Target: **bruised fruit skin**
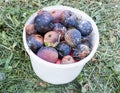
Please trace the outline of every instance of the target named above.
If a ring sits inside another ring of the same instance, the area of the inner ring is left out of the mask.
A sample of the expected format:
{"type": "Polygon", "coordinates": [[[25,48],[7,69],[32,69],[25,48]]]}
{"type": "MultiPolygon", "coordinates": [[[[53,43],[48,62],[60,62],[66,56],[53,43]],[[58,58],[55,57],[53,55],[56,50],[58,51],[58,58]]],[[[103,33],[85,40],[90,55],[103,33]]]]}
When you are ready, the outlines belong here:
{"type": "Polygon", "coordinates": [[[55,10],[51,12],[51,14],[53,18],[54,23],[59,23],[61,20],[61,18],[60,18],[63,11],[61,10],[55,10]]]}
{"type": "Polygon", "coordinates": [[[35,35],[32,35],[27,38],[27,42],[28,46],[33,52],[37,52],[37,50],[43,46],[43,37],[42,36],[38,34],[33,34],[35,35]]]}
{"type": "Polygon", "coordinates": [[[47,32],[44,36],[44,43],[46,46],[50,46],[54,47],[60,42],[60,38],[58,33],[54,31],[51,31],[47,32]]]}
{"type": "Polygon", "coordinates": [[[61,64],[67,64],[74,63],[75,62],[72,56],[68,55],[66,57],[65,55],[62,59],[61,64]]]}
{"type": "Polygon", "coordinates": [[[71,50],[71,47],[65,42],[60,42],[56,47],[57,50],[59,55],[59,58],[61,58],[65,56],[70,54],[71,50]]]}
{"type": "Polygon", "coordinates": [[[87,45],[81,44],[77,46],[78,47],[74,49],[73,55],[74,59],[78,61],[86,57],[90,54],[90,49],[87,45]]]}
{"type": "Polygon", "coordinates": [[[82,37],[81,42],[81,44],[85,44],[86,45],[90,48],[93,46],[91,45],[89,37],[82,37]]]}
{"type": "Polygon", "coordinates": [[[82,36],[88,36],[93,30],[92,25],[89,21],[85,20],[80,20],[78,23],[77,28],[81,33],[82,36]]]}
{"type": "Polygon", "coordinates": [[[72,12],[68,10],[64,10],[62,13],[61,18],[61,23],[67,27],[76,27],[77,25],[77,19],[76,15],[72,12]]]}
{"type": "Polygon", "coordinates": [[[55,23],[55,25],[53,29],[55,31],[61,35],[60,39],[63,40],[64,38],[65,33],[67,32],[67,28],[61,24],[59,23],[55,23]]]}
{"type": "Polygon", "coordinates": [[[52,47],[43,47],[39,49],[37,53],[37,56],[45,60],[46,61],[53,63],[57,63],[56,62],[58,59],[58,53],[56,49],[52,47]]]}
{"type": "Polygon", "coordinates": [[[51,31],[54,27],[53,19],[50,13],[48,12],[44,12],[40,13],[37,13],[39,14],[35,17],[34,22],[35,28],[40,34],[44,34],[49,31],[51,31]]]}
{"type": "Polygon", "coordinates": [[[72,47],[74,47],[78,45],[81,41],[81,34],[78,30],[73,28],[73,29],[68,30],[65,34],[65,38],[64,36],[66,42],[72,47]]]}
{"type": "Polygon", "coordinates": [[[27,25],[25,29],[25,30],[28,36],[29,35],[36,34],[37,32],[34,27],[34,24],[29,24],[31,25],[27,25]]]}

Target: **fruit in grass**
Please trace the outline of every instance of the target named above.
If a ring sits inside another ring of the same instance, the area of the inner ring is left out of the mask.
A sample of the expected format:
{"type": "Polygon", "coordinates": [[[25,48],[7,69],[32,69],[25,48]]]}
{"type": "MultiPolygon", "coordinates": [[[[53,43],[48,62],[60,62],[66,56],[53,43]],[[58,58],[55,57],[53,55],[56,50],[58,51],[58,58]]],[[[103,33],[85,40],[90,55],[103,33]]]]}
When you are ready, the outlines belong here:
{"type": "Polygon", "coordinates": [[[74,59],[78,61],[86,57],[90,54],[90,49],[87,45],[83,44],[79,44],[77,47],[77,48],[74,49],[73,55],[74,59]]]}
{"type": "Polygon", "coordinates": [[[67,28],[60,23],[55,23],[55,25],[53,29],[55,31],[61,35],[60,39],[63,40],[64,38],[65,33],[67,32],[67,28]]]}
{"type": "Polygon", "coordinates": [[[41,35],[37,34],[32,34],[34,35],[30,35],[27,39],[27,42],[28,46],[32,51],[36,53],[38,49],[42,47],[43,45],[43,37],[41,35]]]}
{"type": "Polygon", "coordinates": [[[74,63],[75,62],[72,56],[68,55],[66,56],[64,56],[61,61],[61,64],[67,64],[74,63]]]}
{"type": "Polygon", "coordinates": [[[47,32],[44,36],[44,42],[45,46],[50,46],[54,47],[60,42],[60,38],[58,33],[54,31],[51,31],[47,32]]]}
{"type": "Polygon", "coordinates": [[[82,36],[88,36],[92,31],[93,30],[92,25],[89,21],[85,20],[80,20],[78,23],[77,28],[81,33],[82,36]]]}
{"type": "Polygon", "coordinates": [[[40,13],[37,13],[39,14],[35,17],[34,22],[35,29],[41,34],[45,34],[46,32],[51,31],[54,27],[53,19],[50,13],[48,12],[44,12],[40,13]]]}
{"type": "Polygon", "coordinates": [[[26,26],[25,30],[27,35],[30,35],[38,33],[37,32],[34,27],[34,24],[30,24],[26,26]]]}
{"type": "Polygon", "coordinates": [[[66,42],[72,47],[74,47],[78,45],[80,43],[81,39],[81,34],[78,30],[73,28],[73,29],[68,30],[65,34],[65,38],[64,36],[66,42]]]}
{"type": "Polygon", "coordinates": [[[60,18],[63,11],[61,10],[53,10],[51,13],[51,14],[53,18],[54,23],[59,23],[61,20],[61,18],[60,18]]]}
{"type": "Polygon", "coordinates": [[[67,27],[76,27],[77,25],[77,19],[76,15],[72,12],[68,10],[64,10],[61,15],[61,23],[67,27]]]}
{"type": "Polygon", "coordinates": [[[49,62],[54,63],[58,60],[58,53],[56,49],[52,47],[43,47],[39,49],[37,53],[37,56],[49,62]]]}
{"type": "Polygon", "coordinates": [[[70,54],[71,50],[70,44],[69,46],[65,41],[61,42],[56,46],[56,48],[57,49],[59,56],[59,58],[61,58],[65,56],[70,54]]]}

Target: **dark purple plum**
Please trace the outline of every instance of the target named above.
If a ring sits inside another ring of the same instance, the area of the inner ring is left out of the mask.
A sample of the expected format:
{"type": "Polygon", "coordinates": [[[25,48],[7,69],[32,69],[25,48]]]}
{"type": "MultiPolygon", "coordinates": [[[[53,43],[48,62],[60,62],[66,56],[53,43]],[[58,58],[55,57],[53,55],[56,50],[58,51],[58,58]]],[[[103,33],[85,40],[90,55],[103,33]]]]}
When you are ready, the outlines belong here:
{"type": "Polygon", "coordinates": [[[61,64],[70,64],[75,62],[75,61],[72,56],[68,55],[66,56],[64,56],[61,61],[61,64]]]}
{"type": "Polygon", "coordinates": [[[44,36],[44,43],[46,46],[50,46],[54,47],[60,42],[60,38],[58,33],[54,31],[51,31],[47,32],[44,36]]]}
{"type": "Polygon", "coordinates": [[[30,35],[38,33],[37,32],[34,27],[34,24],[30,24],[26,26],[25,30],[27,35],[30,35]]]}
{"type": "Polygon", "coordinates": [[[55,23],[55,25],[53,29],[55,31],[60,34],[60,39],[63,40],[64,38],[65,33],[67,32],[67,28],[63,25],[60,23],[55,23]]]}
{"type": "Polygon", "coordinates": [[[90,54],[90,49],[87,45],[81,44],[80,43],[77,47],[77,48],[74,49],[73,55],[74,59],[78,61],[86,57],[90,54]]]}
{"type": "Polygon", "coordinates": [[[38,49],[42,47],[43,45],[43,37],[41,35],[37,34],[32,34],[34,35],[30,35],[27,39],[27,42],[28,46],[32,51],[36,53],[38,49]]]}
{"type": "Polygon", "coordinates": [[[43,47],[39,49],[37,53],[37,56],[41,58],[46,61],[53,63],[57,63],[56,62],[58,59],[58,53],[56,49],[52,47],[43,47]]]}
{"type": "Polygon", "coordinates": [[[76,27],[77,25],[77,19],[76,15],[72,12],[68,10],[64,10],[62,13],[61,18],[61,22],[64,26],[69,27],[76,27]]]}
{"type": "Polygon", "coordinates": [[[43,12],[41,13],[37,13],[39,14],[35,17],[34,22],[35,28],[40,34],[44,34],[49,31],[51,31],[54,27],[53,18],[49,12],[43,12]]]}
{"type": "Polygon", "coordinates": [[[86,20],[80,20],[78,23],[77,28],[81,33],[82,36],[88,36],[93,30],[92,24],[88,21],[86,20]]]}
{"type": "Polygon", "coordinates": [[[70,44],[69,46],[65,41],[61,42],[56,46],[56,48],[57,49],[59,56],[59,58],[63,58],[62,57],[70,54],[71,50],[70,44]]]}
{"type": "Polygon", "coordinates": [[[81,41],[81,34],[78,30],[73,28],[73,29],[68,30],[65,34],[65,38],[64,36],[66,42],[72,47],[74,47],[78,45],[81,41]]]}

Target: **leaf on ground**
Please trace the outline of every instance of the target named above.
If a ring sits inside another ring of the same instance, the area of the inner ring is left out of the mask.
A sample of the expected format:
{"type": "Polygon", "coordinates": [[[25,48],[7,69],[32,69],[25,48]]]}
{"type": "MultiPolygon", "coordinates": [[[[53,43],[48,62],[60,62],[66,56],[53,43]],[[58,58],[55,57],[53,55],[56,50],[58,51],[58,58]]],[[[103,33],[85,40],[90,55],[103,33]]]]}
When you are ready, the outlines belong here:
{"type": "Polygon", "coordinates": [[[7,79],[6,78],[6,77],[5,73],[0,72],[0,81],[7,79]]]}

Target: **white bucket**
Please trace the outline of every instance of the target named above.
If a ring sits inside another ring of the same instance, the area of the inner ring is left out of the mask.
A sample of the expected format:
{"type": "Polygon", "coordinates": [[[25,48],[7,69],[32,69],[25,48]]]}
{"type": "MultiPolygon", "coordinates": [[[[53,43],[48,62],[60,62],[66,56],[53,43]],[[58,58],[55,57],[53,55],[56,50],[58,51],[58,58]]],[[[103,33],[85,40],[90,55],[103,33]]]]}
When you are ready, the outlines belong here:
{"type": "Polygon", "coordinates": [[[81,11],[77,9],[65,6],[52,6],[43,8],[44,10],[51,11],[57,9],[65,10],[69,10],[73,12],[78,16],[76,17],[81,17],[81,15],[83,19],[86,19],[91,22],[93,29],[92,34],[91,32],[92,47],[93,45],[91,53],[85,58],[81,60],[78,62],[71,64],[67,64],[63,65],[59,64],[55,64],[48,62],[47,62],[44,60],[35,55],[30,49],[27,44],[26,39],[26,35],[25,28],[28,24],[32,23],[34,19],[37,14],[37,12],[32,15],[27,21],[24,28],[23,35],[23,41],[25,48],[27,52],[30,57],[30,58],[32,65],[34,71],[39,78],[49,83],[54,84],[63,84],[68,83],[75,79],[80,73],[84,66],[94,55],[95,54],[98,47],[99,41],[99,34],[98,29],[95,23],[88,15],[81,11]]]}

